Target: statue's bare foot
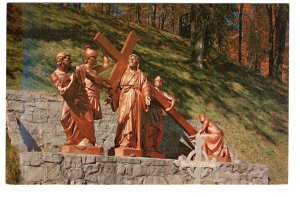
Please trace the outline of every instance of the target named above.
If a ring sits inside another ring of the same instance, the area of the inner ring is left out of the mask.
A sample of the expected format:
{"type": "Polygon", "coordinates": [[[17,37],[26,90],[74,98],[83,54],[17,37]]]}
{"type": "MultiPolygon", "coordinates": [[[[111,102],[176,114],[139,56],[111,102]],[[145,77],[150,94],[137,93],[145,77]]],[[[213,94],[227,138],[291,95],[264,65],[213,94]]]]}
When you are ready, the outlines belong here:
{"type": "Polygon", "coordinates": [[[80,146],[93,146],[93,144],[89,142],[90,141],[86,138],[82,139],[81,142],[77,145],[80,146]]]}

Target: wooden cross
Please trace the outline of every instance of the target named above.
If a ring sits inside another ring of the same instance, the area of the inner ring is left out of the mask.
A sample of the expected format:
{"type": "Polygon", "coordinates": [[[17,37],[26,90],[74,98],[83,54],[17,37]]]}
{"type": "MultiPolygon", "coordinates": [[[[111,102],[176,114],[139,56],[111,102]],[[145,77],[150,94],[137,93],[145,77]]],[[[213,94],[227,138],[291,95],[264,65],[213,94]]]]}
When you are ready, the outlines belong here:
{"type": "MultiPolygon", "coordinates": [[[[122,49],[121,52],[114,47],[110,42],[110,41],[105,38],[105,36],[98,32],[93,39],[95,43],[101,47],[116,63],[110,76],[109,80],[108,80],[112,87],[109,92],[110,96],[115,94],[121,78],[125,71],[127,67],[128,61],[128,57],[132,52],[137,42],[137,36],[132,30],[127,37],[122,49]]],[[[188,135],[195,135],[197,132],[183,117],[174,107],[166,113],[175,120],[188,135]]],[[[150,84],[152,90],[154,94],[154,97],[158,104],[164,109],[165,109],[171,106],[169,102],[162,94],[162,93],[155,89],[153,85],[150,84]]]]}

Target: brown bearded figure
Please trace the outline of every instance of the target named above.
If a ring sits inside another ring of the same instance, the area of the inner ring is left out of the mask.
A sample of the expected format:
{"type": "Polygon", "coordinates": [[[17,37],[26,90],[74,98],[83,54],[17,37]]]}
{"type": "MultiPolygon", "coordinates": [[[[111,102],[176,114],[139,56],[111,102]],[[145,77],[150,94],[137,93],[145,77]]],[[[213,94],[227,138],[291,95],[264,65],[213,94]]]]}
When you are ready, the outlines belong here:
{"type": "MultiPolygon", "coordinates": [[[[202,127],[198,133],[199,133],[203,142],[202,148],[203,150],[207,155],[207,156],[217,158],[217,161],[219,160],[218,158],[223,158],[227,161],[231,160],[229,151],[227,147],[224,147],[224,134],[221,128],[218,127],[216,123],[212,120],[211,120],[205,115],[200,113],[199,118],[200,122],[202,123],[202,127]]],[[[196,135],[193,135],[188,138],[192,139],[195,139],[196,135]]]]}
{"type": "MultiPolygon", "coordinates": [[[[165,127],[162,114],[163,114],[163,109],[154,101],[150,106],[149,111],[145,116],[145,129],[144,144],[144,148],[148,151],[155,151],[161,153],[159,147],[163,136],[163,132],[165,127]]],[[[156,76],[154,80],[154,88],[158,91],[170,102],[171,102],[171,106],[170,107],[165,109],[166,113],[167,112],[171,109],[172,109],[175,103],[175,99],[169,95],[167,93],[160,90],[163,84],[163,80],[160,76],[156,76]]]]}
{"type": "Polygon", "coordinates": [[[147,82],[147,78],[139,68],[139,63],[140,59],[136,54],[129,55],[127,68],[121,79],[119,84],[121,91],[119,100],[118,117],[118,123],[116,136],[115,141],[115,147],[125,148],[129,148],[141,150],[141,136],[142,118],[144,112],[150,104],[150,88],[147,82]]]}
{"type": "Polygon", "coordinates": [[[92,113],[89,102],[88,96],[84,86],[84,81],[86,77],[86,71],[81,67],[76,67],[76,71],[74,73],[70,71],[71,59],[71,55],[66,52],[61,52],[56,55],[56,60],[58,67],[51,75],[50,79],[60,95],[63,97],[64,101],[61,119],[61,123],[66,134],[66,141],[65,145],[93,146],[95,143],[95,138],[93,120],[92,113]]]}
{"type": "Polygon", "coordinates": [[[96,51],[92,49],[90,49],[88,45],[87,48],[84,54],[85,62],[85,64],[81,65],[86,71],[87,72],[87,76],[85,79],[85,85],[89,100],[93,113],[93,119],[96,120],[102,119],[102,114],[100,102],[100,86],[108,87],[107,83],[106,85],[106,80],[97,75],[99,74],[98,73],[105,71],[109,66],[108,58],[104,55],[103,65],[99,65],[95,70],[95,66],[97,62],[98,55],[96,51]]]}

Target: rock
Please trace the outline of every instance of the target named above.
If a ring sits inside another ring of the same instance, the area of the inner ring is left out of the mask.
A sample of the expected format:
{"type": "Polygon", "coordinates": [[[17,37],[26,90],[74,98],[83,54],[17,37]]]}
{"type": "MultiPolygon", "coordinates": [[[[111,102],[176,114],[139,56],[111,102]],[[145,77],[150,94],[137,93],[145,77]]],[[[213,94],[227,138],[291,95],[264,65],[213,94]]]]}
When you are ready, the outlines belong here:
{"type": "Polygon", "coordinates": [[[20,153],[20,164],[22,165],[31,166],[29,165],[34,166],[39,166],[43,164],[45,162],[42,159],[42,153],[32,152],[23,152],[25,153],[20,153]]]}
{"type": "Polygon", "coordinates": [[[81,179],[84,177],[83,169],[81,168],[72,168],[70,169],[65,171],[64,174],[65,172],[64,177],[65,175],[68,179],[72,180],[76,180],[81,179]]]}
{"type": "Polygon", "coordinates": [[[33,114],[33,118],[32,122],[37,123],[43,123],[47,122],[48,117],[47,112],[45,109],[35,109],[34,113],[33,114]]]}
{"type": "Polygon", "coordinates": [[[95,173],[99,171],[99,165],[97,164],[88,164],[90,165],[86,165],[85,164],[84,169],[85,174],[91,174],[95,173]]]}
{"type": "Polygon", "coordinates": [[[166,181],[167,179],[168,184],[183,184],[184,183],[182,177],[178,175],[172,176],[168,175],[170,176],[166,176],[166,181]]]}
{"type": "Polygon", "coordinates": [[[137,164],[133,165],[133,174],[131,174],[135,177],[136,176],[143,176],[147,175],[147,167],[141,164],[139,165],[140,164],[137,164]]]}
{"type": "Polygon", "coordinates": [[[118,176],[113,176],[110,174],[103,173],[102,175],[102,173],[98,175],[98,184],[118,184],[118,180],[120,180],[120,177],[118,176]]]}
{"type": "Polygon", "coordinates": [[[96,162],[107,163],[112,163],[117,162],[117,157],[104,155],[100,155],[102,156],[97,156],[96,158],[96,162]]]}
{"type": "Polygon", "coordinates": [[[94,184],[98,182],[98,174],[86,174],[85,176],[85,180],[89,181],[87,182],[89,183],[93,183],[94,184]]]}
{"type": "Polygon", "coordinates": [[[120,163],[126,163],[135,164],[139,164],[141,163],[141,159],[140,158],[128,157],[117,157],[117,162],[120,163]]]}
{"type": "Polygon", "coordinates": [[[122,181],[123,184],[129,185],[134,184],[134,185],[137,184],[143,184],[144,178],[146,177],[136,177],[126,176],[122,181]]]}
{"type": "Polygon", "coordinates": [[[57,163],[61,163],[63,159],[63,155],[61,154],[45,153],[43,157],[43,160],[47,162],[57,163]]]}
{"type": "Polygon", "coordinates": [[[148,176],[149,177],[145,177],[144,180],[143,184],[157,184],[155,185],[160,184],[166,184],[168,183],[166,179],[162,177],[148,176]]]}
{"type": "Polygon", "coordinates": [[[117,167],[117,175],[125,175],[126,169],[126,167],[122,164],[118,164],[117,167]]]}
{"type": "Polygon", "coordinates": [[[102,173],[114,173],[112,174],[116,173],[117,169],[117,164],[115,163],[104,163],[100,165],[99,171],[102,173]]]}
{"type": "Polygon", "coordinates": [[[61,165],[53,163],[49,164],[46,167],[46,171],[47,175],[46,173],[47,179],[48,181],[55,180],[60,180],[58,179],[62,178],[61,165]]]}
{"type": "Polygon", "coordinates": [[[82,166],[82,158],[80,156],[66,155],[64,161],[64,166],[66,169],[73,168],[81,168],[82,166]]]}
{"type": "Polygon", "coordinates": [[[94,156],[86,156],[83,162],[85,164],[91,164],[96,163],[96,157],[94,156]]]}
{"type": "Polygon", "coordinates": [[[22,166],[21,171],[21,178],[22,176],[21,182],[24,183],[28,183],[26,184],[33,183],[38,183],[43,181],[46,180],[46,168],[44,167],[38,166],[40,167],[26,166],[22,166]]]}
{"type": "Polygon", "coordinates": [[[166,172],[165,174],[166,169],[161,167],[155,166],[151,166],[147,167],[147,173],[145,175],[160,176],[162,176],[166,174],[166,172]]]}

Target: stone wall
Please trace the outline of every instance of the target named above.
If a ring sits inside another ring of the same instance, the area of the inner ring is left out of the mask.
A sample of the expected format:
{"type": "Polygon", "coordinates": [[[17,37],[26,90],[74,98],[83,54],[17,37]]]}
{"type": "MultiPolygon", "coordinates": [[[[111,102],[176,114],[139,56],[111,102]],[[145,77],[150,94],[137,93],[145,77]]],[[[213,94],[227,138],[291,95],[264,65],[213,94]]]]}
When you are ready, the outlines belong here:
{"type": "MultiPolygon", "coordinates": [[[[194,179],[188,174],[186,169],[181,170],[173,164],[175,160],[169,159],[136,158],[132,157],[120,157],[102,156],[78,155],[55,153],[29,152],[20,153],[21,175],[21,183],[26,184],[194,184],[194,179]]],[[[216,167],[214,170],[210,168],[203,168],[201,175],[201,180],[200,184],[268,184],[268,168],[264,165],[238,164],[225,163],[216,163],[216,167]]]]}
{"type": "MultiPolygon", "coordinates": [[[[8,128],[13,127],[10,125],[19,125],[19,129],[23,134],[27,134],[31,141],[24,142],[25,144],[30,143],[34,140],[41,151],[46,151],[55,152],[59,151],[59,147],[65,142],[65,136],[60,122],[60,118],[63,104],[63,100],[60,96],[56,96],[27,91],[19,91],[7,90],[7,110],[8,128]]],[[[160,148],[165,153],[168,158],[178,158],[179,155],[186,154],[190,151],[186,146],[179,142],[179,138],[184,135],[182,129],[169,117],[165,115],[164,119],[166,127],[160,148]]],[[[110,107],[102,104],[103,119],[94,122],[95,130],[96,143],[103,146],[108,149],[114,146],[114,141],[117,125],[117,114],[113,112],[110,107]]],[[[196,129],[200,126],[199,121],[190,120],[190,122],[196,129]]],[[[17,143],[20,144],[19,140],[17,143]]]]}

